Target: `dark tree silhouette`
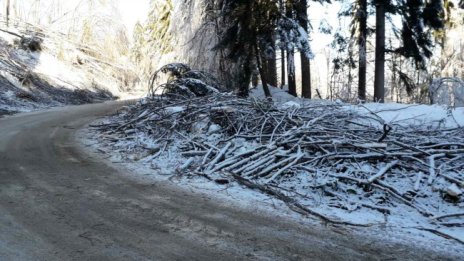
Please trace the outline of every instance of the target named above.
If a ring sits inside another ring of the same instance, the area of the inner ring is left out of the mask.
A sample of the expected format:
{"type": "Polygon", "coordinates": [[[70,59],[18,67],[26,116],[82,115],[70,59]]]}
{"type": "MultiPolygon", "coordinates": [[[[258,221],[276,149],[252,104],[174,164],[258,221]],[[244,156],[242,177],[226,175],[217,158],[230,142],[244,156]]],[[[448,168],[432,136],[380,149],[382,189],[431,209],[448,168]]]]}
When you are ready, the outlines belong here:
{"type": "Polygon", "coordinates": [[[6,0],[6,25],[8,28],[9,24],[10,8],[10,0],[6,0]]]}
{"type": "Polygon", "coordinates": [[[365,101],[366,99],[366,85],[367,63],[367,19],[368,15],[367,10],[367,0],[359,0],[359,11],[358,9],[359,28],[358,42],[359,50],[359,56],[358,79],[358,99],[365,101]]]}
{"type": "MultiPolygon", "coordinates": [[[[287,74],[288,90],[289,94],[294,95],[292,96],[297,96],[296,82],[295,65],[294,50],[293,46],[287,44],[286,50],[287,52],[287,74]]],[[[296,15],[295,14],[295,4],[293,0],[287,0],[286,3],[285,8],[287,21],[288,22],[284,24],[289,26],[286,28],[287,27],[282,28],[282,31],[290,31],[292,26],[290,21],[294,21],[296,15]]],[[[287,42],[289,41],[284,41],[287,42]]]]}
{"type": "Polygon", "coordinates": [[[215,48],[226,49],[229,51],[228,58],[240,63],[243,71],[243,77],[238,88],[238,95],[248,97],[248,89],[254,65],[258,67],[265,95],[270,98],[271,94],[268,87],[267,70],[268,63],[262,57],[267,57],[266,52],[272,43],[269,39],[269,36],[274,34],[279,16],[279,11],[277,5],[276,0],[224,0],[221,15],[226,24],[231,25],[221,34],[221,40],[215,48]]]}
{"type": "MultiPolygon", "coordinates": [[[[431,57],[432,53],[433,42],[431,38],[431,34],[433,30],[437,30],[444,27],[443,18],[443,5],[442,0],[431,0],[427,1],[421,0],[406,0],[402,1],[384,0],[374,0],[376,11],[376,52],[374,94],[374,100],[380,102],[384,102],[385,90],[385,83],[384,79],[385,69],[385,52],[390,51],[398,54],[414,61],[417,69],[425,69],[427,59],[431,57]],[[402,20],[402,25],[399,36],[402,43],[401,47],[394,50],[385,50],[385,19],[388,14],[399,14],[402,20]]],[[[409,82],[406,76],[401,78],[409,82]]]]}
{"type": "MultiPolygon", "coordinates": [[[[374,9],[376,18],[375,31],[375,66],[374,89],[374,100],[380,102],[384,102],[385,90],[385,57],[386,53],[391,53],[400,55],[415,62],[417,69],[424,69],[427,60],[432,54],[431,49],[434,43],[431,39],[432,32],[443,27],[443,0],[357,0],[352,5],[349,11],[341,14],[344,15],[352,15],[354,27],[351,37],[356,37],[359,49],[358,88],[358,98],[362,100],[366,100],[366,70],[367,66],[366,53],[366,48],[367,38],[372,31],[367,25],[367,20],[370,10],[374,9]],[[385,34],[387,18],[394,15],[399,16],[402,22],[399,30],[394,23],[393,25],[395,35],[401,42],[400,47],[393,49],[386,49],[386,39],[385,34]]],[[[404,84],[410,83],[406,74],[403,74],[404,84]]]]}
{"type": "MultiPolygon", "coordinates": [[[[311,82],[310,59],[304,53],[300,53],[301,65],[302,87],[302,96],[305,98],[311,98],[311,82]]],[[[309,25],[307,9],[307,0],[299,0],[296,6],[296,17],[300,25],[305,31],[307,34],[309,31],[309,25]]]]}
{"type": "Polygon", "coordinates": [[[384,102],[385,90],[384,86],[385,82],[385,26],[386,2],[387,0],[377,0],[375,5],[376,5],[376,31],[375,60],[375,68],[374,91],[374,102],[384,102]]]}
{"type": "MultiPolygon", "coordinates": [[[[285,53],[285,49],[286,49],[282,43],[280,47],[281,53],[281,85],[282,89],[283,87],[286,83],[286,66],[285,53]]],[[[279,8],[281,13],[284,13],[285,8],[284,7],[284,2],[283,0],[279,0],[279,8]]],[[[281,34],[280,36],[280,41],[283,42],[284,42],[284,38],[281,34]]]]}

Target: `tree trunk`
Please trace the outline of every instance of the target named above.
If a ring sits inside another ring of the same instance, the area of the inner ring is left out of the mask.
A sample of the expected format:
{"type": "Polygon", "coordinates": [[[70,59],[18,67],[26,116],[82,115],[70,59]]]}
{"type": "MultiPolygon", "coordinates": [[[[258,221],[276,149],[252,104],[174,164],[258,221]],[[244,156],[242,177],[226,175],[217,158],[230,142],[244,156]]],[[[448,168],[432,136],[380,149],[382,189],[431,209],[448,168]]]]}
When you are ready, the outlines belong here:
{"type": "Polygon", "coordinates": [[[253,51],[250,51],[246,57],[244,57],[241,66],[241,73],[236,75],[239,77],[238,82],[238,91],[237,95],[240,97],[244,97],[244,98],[248,97],[249,93],[249,85],[251,80],[252,72],[253,74],[252,63],[252,55],[253,51]]]}
{"type": "Polygon", "coordinates": [[[300,53],[301,61],[302,81],[302,96],[305,98],[311,99],[312,94],[311,91],[311,80],[310,65],[310,61],[304,54],[300,53]]]}
{"type": "Polygon", "coordinates": [[[394,99],[394,95],[398,88],[397,83],[398,82],[397,79],[398,66],[397,61],[397,56],[396,54],[392,54],[392,74],[391,85],[391,89],[390,98],[393,103],[394,99]]]}
{"type": "MultiPolygon", "coordinates": [[[[311,99],[311,79],[310,66],[310,62],[309,58],[302,53],[300,53],[301,63],[302,85],[302,97],[311,99]]],[[[307,0],[300,0],[296,5],[297,18],[298,22],[303,29],[308,33],[308,23],[307,4],[307,0]]]]}
{"type": "MultiPolygon", "coordinates": [[[[400,98],[401,90],[399,85],[397,85],[396,92],[396,103],[399,103],[400,102],[400,98]]],[[[398,57],[399,61],[399,70],[397,71],[402,71],[403,67],[402,68],[403,63],[402,58],[401,56],[398,57]]]]}
{"type": "Polygon", "coordinates": [[[268,69],[266,64],[262,62],[261,58],[263,55],[260,51],[256,43],[254,46],[255,55],[258,69],[258,70],[260,74],[263,90],[266,97],[270,100],[272,100],[272,96],[268,86],[268,83],[266,77],[266,72],[269,72],[269,69],[268,69]]]}
{"type": "MultiPolygon", "coordinates": [[[[280,48],[281,50],[281,88],[283,88],[285,86],[286,82],[286,72],[285,51],[285,47],[281,44],[280,48]]],[[[279,0],[279,7],[282,13],[284,13],[284,7],[283,0],[279,0]]],[[[281,36],[281,43],[285,42],[284,41],[283,36],[281,36]]]]}
{"type": "Polygon", "coordinates": [[[293,95],[293,96],[297,97],[296,82],[295,71],[294,56],[294,52],[293,48],[289,48],[289,50],[287,50],[287,64],[288,78],[288,82],[289,94],[293,95]]]}
{"type": "Polygon", "coordinates": [[[272,53],[270,57],[266,57],[265,63],[266,71],[266,77],[267,81],[271,86],[276,87],[278,86],[277,79],[277,73],[276,54],[276,48],[274,39],[275,39],[273,35],[269,38],[271,39],[271,43],[272,53]]]}
{"type": "Polygon", "coordinates": [[[281,88],[283,88],[285,86],[286,82],[286,64],[285,55],[285,51],[283,47],[281,47],[281,88]]]}
{"type": "Polygon", "coordinates": [[[326,70],[327,72],[326,77],[327,89],[326,98],[327,98],[331,97],[329,96],[331,92],[331,78],[330,74],[331,56],[330,49],[325,49],[324,53],[326,58],[326,70]]]}
{"type": "Polygon", "coordinates": [[[360,30],[358,42],[359,46],[359,60],[358,83],[358,96],[359,100],[364,101],[366,100],[366,82],[367,60],[367,54],[366,56],[367,50],[366,46],[367,36],[367,0],[360,0],[360,16],[359,20],[360,24],[360,30]]]}
{"type": "Polygon", "coordinates": [[[9,23],[10,9],[10,0],[6,0],[6,26],[9,27],[9,23]]]}
{"type": "MultiPolygon", "coordinates": [[[[287,71],[288,77],[287,81],[288,81],[289,94],[290,94],[296,97],[297,96],[296,83],[295,72],[295,68],[294,49],[290,47],[287,47],[287,71]]],[[[293,1],[289,0],[287,0],[286,3],[286,16],[291,19],[294,19],[294,6],[293,1]]]]}
{"type": "Polygon", "coordinates": [[[274,55],[274,58],[267,61],[267,76],[268,82],[271,86],[276,87],[278,87],[277,73],[277,69],[276,58],[274,55]]]}
{"type": "Polygon", "coordinates": [[[376,37],[375,60],[375,70],[374,93],[374,101],[382,103],[384,102],[385,88],[384,89],[385,81],[385,0],[377,0],[376,7],[376,37]]]}
{"type": "Polygon", "coordinates": [[[348,68],[348,74],[347,91],[348,96],[347,99],[349,101],[351,101],[352,85],[353,79],[352,68],[350,65],[348,68]]]}

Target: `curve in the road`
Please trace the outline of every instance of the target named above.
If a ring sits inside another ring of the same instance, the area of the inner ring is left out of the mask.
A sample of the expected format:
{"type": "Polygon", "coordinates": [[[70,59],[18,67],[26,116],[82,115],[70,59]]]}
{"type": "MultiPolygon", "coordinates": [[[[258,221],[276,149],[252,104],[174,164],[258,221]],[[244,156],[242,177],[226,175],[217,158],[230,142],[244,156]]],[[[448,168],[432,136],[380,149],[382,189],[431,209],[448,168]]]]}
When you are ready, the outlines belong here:
{"type": "Polygon", "coordinates": [[[344,233],[337,233],[328,228],[303,226],[292,222],[219,204],[162,182],[149,184],[134,180],[96,159],[90,158],[77,144],[74,137],[75,131],[97,118],[115,111],[122,103],[109,103],[69,107],[13,116],[0,120],[0,260],[257,260],[371,260],[414,259],[419,260],[454,259],[446,254],[382,241],[376,242],[344,233]]]}

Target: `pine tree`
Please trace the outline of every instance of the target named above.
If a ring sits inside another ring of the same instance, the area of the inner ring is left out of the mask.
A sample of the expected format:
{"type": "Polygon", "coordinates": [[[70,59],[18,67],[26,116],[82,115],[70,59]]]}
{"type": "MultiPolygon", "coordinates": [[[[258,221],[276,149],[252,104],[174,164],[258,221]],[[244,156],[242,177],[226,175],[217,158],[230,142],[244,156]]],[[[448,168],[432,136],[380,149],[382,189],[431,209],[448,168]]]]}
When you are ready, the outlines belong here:
{"type": "MultiPolygon", "coordinates": [[[[384,102],[385,86],[384,76],[385,72],[385,43],[385,21],[387,14],[397,14],[401,16],[402,20],[402,26],[400,32],[400,38],[402,46],[391,51],[409,59],[413,60],[417,69],[424,70],[426,66],[427,59],[431,57],[432,53],[433,42],[431,39],[431,31],[444,27],[443,18],[443,5],[441,0],[431,0],[427,1],[421,0],[407,0],[403,1],[383,0],[375,0],[376,12],[376,64],[374,90],[374,100],[380,102],[384,102]]],[[[407,86],[409,80],[403,77],[407,86]]]]}
{"type": "Polygon", "coordinates": [[[132,58],[141,68],[144,74],[151,74],[153,70],[152,66],[152,62],[150,58],[147,58],[147,53],[157,57],[172,52],[174,48],[172,43],[173,37],[169,30],[172,20],[173,5],[171,0],[162,1],[152,0],[150,2],[150,7],[147,21],[143,24],[137,23],[134,29],[134,45],[131,52],[132,58]]]}
{"type": "MultiPolygon", "coordinates": [[[[414,62],[418,70],[424,70],[427,59],[432,55],[431,50],[433,43],[430,38],[432,32],[443,27],[443,4],[441,0],[357,0],[351,5],[349,10],[341,13],[341,15],[351,15],[353,27],[351,37],[357,39],[359,53],[358,62],[359,66],[358,71],[358,98],[362,100],[366,99],[366,70],[367,60],[365,55],[367,39],[372,31],[367,25],[366,21],[372,9],[375,9],[376,21],[375,31],[376,39],[374,90],[374,101],[383,102],[385,93],[385,55],[390,53],[400,55],[414,62]],[[400,47],[386,49],[385,38],[386,20],[391,21],[390,16],[399,16],[402,21],[401,27],[396,29],[396,24],[391,24],[394,28],[394,34],[400,42],[400,47]]],[[[403,82],[407,87],[410,82],[407,78],[407,74],[403,72],[403,82]]]]}
{"type": "MultiPolygon", "coordinates": [[[[358,99],[364,101],[366,100],[366,86],[367,82],[366,78],[367,68],[367,42],[368,38],[372,33],[372,29],[368,28],[367,21],[369,15],[368,10],[368,0],[357,0],[350,4],[349,4],[347,9],[344,10],[339,13],[340,16],[351,17],[350,32],[350,40],[348,41],[356,42],[358,46],[358,99]]],[[[355,57],[350,57],[343,63],[351,65],[351,60],[355,57]]],[[[357,66],[354,63],[349,69],[353,69],[357,66]]],[[[340,51],[344,52],[347,50],[343,49],[340,51]]],[[[341,2],[345,2],[344,0],[341,2]]]]}
{"type": "MultiPolygon", "coordinates": [[[[297,5],[299,0],[287,0],[285,4],[285,12],[280,19],[279,24],[278,31],[281,37],[281,45],[286,51],[287,57],[287,78],[290,95],[297,96],[295,69],[295,50],[299,51],[302,56],[309,60],[313,57],[309,42],[309,37],[307,31],[301,25],[303,20],[305,20],[304,25],[308,26],[308,19],[298,19],[298,10],[297,5]]],[[[308,69],[308,75],[309,73],[309,67],[308,69]]]]}
{"type": "MultiPolygon", "coordinates": [[[[304,53],[300,53],[301,65],[302,87],[302,97],[311,99],[311,82],[310,59],[304,53]]],[[[296,6],[296,17],[300,25],[305,31],[307,34],[309,31],[309,25],[307,9],[307,0],[299,0],[296,6]]]]}
{"type": "Polygon", "coordinates": [[[9,27],[9,23],[10,9],[10,0],[6,0],[6,26],[9,27]]]}
{"type": "Polygon", "coordinates": [[[248,87],[253,69],[257,67],[259,72],[264,91],[267,97],[272,97],[268,87],[268,83],[276,82],[276,70],[273,64],[269,60],[275,61],[275,40],[276,36],[280,36],[280,47],[286,49],[288,58],[287,65],[290,88],[290,92],[296,96],[296,89],[294,61],[294,51],[297,50],[310,59],[312,55],[309,43],[309,37],[296,20],[296,14],[293,1],[289,0],[286,2],[285,14],[281,13],[279,8],[280,0],[224,0],[221,15],[222,19],[227,20],[225,24],[230,25],[221,33],[220,40],[215,49],[223,49],[228,51],[228,58],[240,63],[243,71],[241,82],[239,89],[239,94],[243,96],[248,96],[248,87]],[[273,77],[268,77],[272,70],[273,77]]]}
{"type": "MultiPolygon", "coordinates": [[[[295,64],[294,51],[293,45],[287,43],[291,42],[287,40],[281,44],[286,44],[287,62],[287,74],[288,90],[289,94],[294,95],[292,96],[297,96],[296,81],[295,64]]],[[[281,23],[285,26],[282,29],[283,32],[287,31],[287,32],[291,31],[292,22],[295,20],[295,5],[293,0],[287,0],[286,3],[285,14],[286,12],[286,22],[285,20],[281,23]]]]}
{"type": "Polygon", "coordinates": [[[386,10],[387,0],[376,0],[375,6],[376,8],[376,29],[375,62],[375,68],[374,91],[374,102],[384,102],[385,90],[384,86],[385,82],[385,28],[386,10]]]}
{"type": "MultiPolygon", "coordinates": [[[[286,49],[285,47],[282,43],[280,46],[281,54],[281,88],[283,88],[286,83],[286,78],[285,80],[286,74],[286,69],[285,50],[286,49]]],[[[284,2],[283,0],[279,0],[279,7],[280,13],[285,13],[284,2]]],[[[280,42],[283,43],[284,41],[284,37],[281,33],[280,38],[280,42]]]]}
{"type": "MultiPolygon", "coordinates": [[[[216,47],[218,49],[228,49],[228,58],[240,63],[243,71],[243,78],[240,83],[238,94],[241,96],[248,96],[248,88],[254,66],[257,66],[266,97],[272,97],[267,84],[268,69],[267,67],[268,63],[264,60],[268,57],[267,50],[272,49],[272,40],[269,40],[269,36],[273,36],[279,17],[279,12],[276,0],[254,0],[250,1],[246,0],[224,0],[221,15],[227,22],[230,26],[222,33],[220,41],[216,47]]],[[[276,51],[272,50],[273,54],[276,51]]]]}
{"type": "MultiPolygon", "coordinates": [[[[380,102],[384,102],[385,90],[385,55],[388,53],[400,55],[414,62],[417,69],[421,70],[425,69],[426,60],[432,56],[431,50],[433,43],[430,38],[432,32],[437,29],[443,27],[443,5],[441,0],[373,0],[369,1],[365,0],[357,0],[351,7],[350,11],[342,13],[342,15],[353,15],[353,24],[355,25],[352,31],[352,36],[357,38],[359,54],[358,61],[359,65],[358,72],[358,98],[364,100],[366,96],[366,69],[367,61],[365,56],[367,39],[371,31],[366,22],[369,14],[369,7],[374,8],[376,17],[375,34],[375,66],[374,89],[374,100],[380,102]],[[387,49],[385,43],[386,39],[385,35],[386,21],[390,16],[399,16],[402,21],[401,27],[399,29],[393,24],[395,36],[400,40],[400,47],[387,49]]],[[[403,82],[406,85],[411,82],[405,78],[403,82]]],[[[404,76],[408,75],[403,73],[404,76]]]]}
{"type": "Polygon", "coordinates": [[[444,27],[440,30],[435,31],[434,36],[436,40],[439,44],[441,49],[440,66],[439,71],[437,76],[443,76],[443,73],[445,73],[445,69],[447,66],[449,60],[447,56],[446,51],[448,44],[447,42],[448,38],[448,31],[453,29],[457,25],[455,20],[452,18],[455,7],[453,2],[449,0],[444,0],[444,15],[443,17],[444,27]]]}
{"type": "Polygon", "coordinates": [[[367,28],[367,19],[368,15],[367,10],[367,0],[359,0],[359,8],[358,12],[359,24],[359,33],[358,38],[359,54],[358,77],[358,99],[364,101],[366,100],[366,90],[367,58],[367,35],[368,37],[367,28]]]}
{"type": "Polygon", "coordinates": [[[276,47],[275,32],[271,31],[270,35],[266,36],[266,40],[265,40],[268,44],[266,49],[264,51],[264,57],[266,72],[266,77],[268,80],[269,85],[276,87],[278,86],[277,80],[277,76],[276,47]]]}

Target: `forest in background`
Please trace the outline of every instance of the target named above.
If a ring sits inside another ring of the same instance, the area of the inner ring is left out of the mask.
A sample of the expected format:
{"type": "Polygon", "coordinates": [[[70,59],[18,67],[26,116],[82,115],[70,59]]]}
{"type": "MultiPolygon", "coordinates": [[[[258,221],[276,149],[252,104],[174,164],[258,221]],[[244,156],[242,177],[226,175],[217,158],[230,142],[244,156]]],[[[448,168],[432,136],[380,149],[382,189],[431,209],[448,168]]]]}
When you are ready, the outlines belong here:
{"type": "Polygon", "coordinates": [[[139,25],[135,31],[136,37],[135,53],[149,52],[162,59],[150,60],[150,65],[161,66],[168,62],[181,61],[200,69],[212,71],[232,88],[246,89],[250,80],[258,74],[265,85],[280,86],[286,85],[291,94],[309,98],[340,99],[346,101],[364,100],[429,103],[462,104],[458,97],[448,97],[453,91],[462,96],[462,88],[464,43],[462,39],[464,28],[463,4],[456,1],[314,1],[215,1],[199,0],[186,2],[171,0],[167,1],[151,1],[151,12],[145,24],[139,25]],[[328,19],[312,20],[312,13],[328,9],[328,13],[337,11],[338,20],[328,19]],[[316,38],[324,34],[332,38],[328,46],[313,46],[320,43],[316,38]],[[430,89],[436,92],[434,101],[430,89]]]}
{"type": "Polygon", "coordinates": [[[183,62],[195,68],[211,72],[229,89],[246,95],[250,84],[257,85],[259,81],[265,89],[267,85],[287,88],[290,94],[307,98],[338,99],[351,102],[358,100],[433,103],[440,103],[462,106],[464,51],[464,17],[463,2],[453,1],[311,1],[287,0],[225,1],[203,0],[186,1],[170,0],[165,1],[153,0],[139,2],[129,16],[123,1],[86,0],[82,1],[47,1],[29,0],[25,1],[5,0],[2,15],[8,23],[19,21],[62,33],[69,39],[93,47],[104,60],[134,68],[139,78],[145,83],[152,73],[166,64],[174,62],[183,62]],[[328,45],[317,39],[322,37],[331,39],[328,45]],[[325,12],[327,18],[319,12],[325,12]]]}

